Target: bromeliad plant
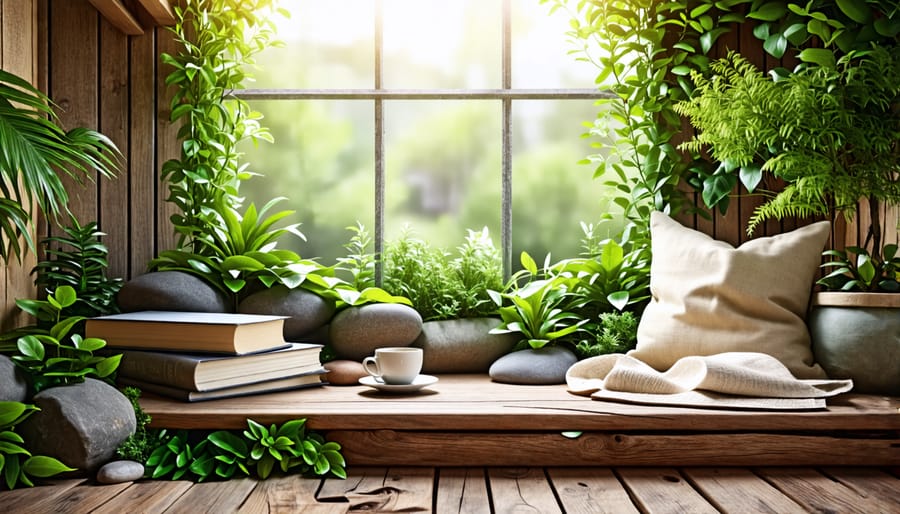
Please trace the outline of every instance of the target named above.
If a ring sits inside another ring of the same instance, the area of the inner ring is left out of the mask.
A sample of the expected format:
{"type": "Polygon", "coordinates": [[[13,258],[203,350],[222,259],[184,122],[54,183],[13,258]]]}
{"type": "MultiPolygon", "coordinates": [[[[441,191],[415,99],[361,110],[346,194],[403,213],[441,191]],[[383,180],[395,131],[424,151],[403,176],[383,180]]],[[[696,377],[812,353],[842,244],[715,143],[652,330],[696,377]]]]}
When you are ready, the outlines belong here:
{"type": "Polygon", "coordinates": [[[15,431],[16,426],[33,413],[41,409],[33,405],[8,401],[0,401],[0,475],[2,475],[2,484],[11,490],[21,484],[29,487],[33,486],[32,477],[44,478],[75,470],[56,459],[48,456],[32,455],[25,446],[25,441],[15,431]]]}
{"type": "Polygon", "coordinates": [[[274,425],[267,427],[248,419],[248,428],[240,433],[222,430],[210,433],[197,441],[197,435],[184,431],[164,436],[163,444],[156,448],[146,462],[147,474],[153,478],[189,479],[202,482],[211,479],[227,479],[237,476],[255,476],[262,479],[267,478],[276,468],[283,473],[311,474],[321,476],[329,474],[346,479],[345,461],[340,452],[340,445],[334,442],[328,442],[321,435],[306,430],[305,419],[291,420],[280,426],[274,425]]]}

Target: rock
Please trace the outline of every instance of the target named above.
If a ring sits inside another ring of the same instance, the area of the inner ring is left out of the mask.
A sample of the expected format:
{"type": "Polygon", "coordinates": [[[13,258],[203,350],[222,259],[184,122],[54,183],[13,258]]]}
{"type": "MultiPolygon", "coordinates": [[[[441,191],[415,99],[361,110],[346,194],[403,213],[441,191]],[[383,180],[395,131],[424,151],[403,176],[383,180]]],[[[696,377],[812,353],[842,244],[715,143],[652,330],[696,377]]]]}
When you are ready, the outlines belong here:
{"type": "Polygon", "coordinates": [[[233,308],[227,296],[195,275],[177,271],[160,271],[141,275],[125,283],[117,296],[118,307],[124,312],[132,312],[144,310],[162,310],[192,312],[232,312],[233,308]]]}
{"type": "Polygon", "coordinates": [[[0,354],[0,401],[5,401],[26,402],[28,395],[28,385],[22,372],[9,357],[0,354]]]}
{"type": "Polygon", "coordinates": [[[330,385],[357,385],[360,378],[368,375],[360,362],[348,360],[335,360],[326,363],[322,366],[329,371],[325,377],[330,385]]]}
{"type": "Polygon", "coordinates": [[[136,430],[136,420],[132,405],[124,395],[112,386],[101,381],[88,378],[83,383],[53,387],[36,394],[32,400],[41,410],[26,418],[18,427],[18,432],[25,440],[33,454],[51,456],[81,471],[92,471],[112,459],[119,444],[136,430]]]}
{"type": "Polygon", "coordinates": [[[505,355],[494,362],[489,371],[490,376],[494,381],[514,384],[533,385],[558,384],[565,383],[566,370],[578,360],[573,352],[561,346],[552,345],[539,349],[528,349],[515,352],[505,355]]]}
{"type": "Polygon", "coordinates": [[[375,348],[394,346],[408,346],[421,334],[423,321],[420,314],[411,307],[401,304],[376,303],[355,307],[350,307],[338,313],[332,320],[330,327],[330,341],[337,355],[341,358],[358,361],[374,353],[375,348]]]}
{"type": "Polygon", "coordinates": [[[302,288],[290,289],[284,286],[275,286],[250,295],[244,299],[237,308],[240,313],[290,316],[285,320],[284,333],[285,340],[294,341],[305,339],[330,321],[335,311],[334,305],[320,296],[302,288]]]}
{"type": "Polygon", "coordinates": [[[490,330],[501,324],[499,319],[486,317],[424,322],[422,332],[412,345],[424,349],[423,373],[486,373],[494,361],[512,350],[520,337],[517,333],[497,334],[489,334],[490,330]]]}
{"type": "Polygon", "coordinates": [[[104,484],[114,484],[135,481],[143,478],[145,472],[144,465],[138,462],[129,460],[120,460],[110,462],[102,466],[96,475],[97,482],[104,484]]]}

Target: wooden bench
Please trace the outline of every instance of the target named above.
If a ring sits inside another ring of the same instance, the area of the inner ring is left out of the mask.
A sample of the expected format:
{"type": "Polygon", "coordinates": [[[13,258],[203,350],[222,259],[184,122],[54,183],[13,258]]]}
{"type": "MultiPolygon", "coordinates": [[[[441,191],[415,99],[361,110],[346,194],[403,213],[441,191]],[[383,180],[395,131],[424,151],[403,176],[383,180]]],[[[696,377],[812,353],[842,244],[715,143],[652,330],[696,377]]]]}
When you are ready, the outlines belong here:
{"type": "Polygon", "coordinates": [[[280,393],[189,404],[148,395],[140,402],[157,427],[197,429],[244,428],[247,417],[266,424],[307,417],[309,427],[326,433],[330,439],[340,442],[349,465],[409,466],[900,466],[900,398],[846,394],[830,400],[827,410],[803,412],[745,411],[642,406],[597,401],[568,393],[564,386],[520,386],[496,383],[483,375],[442,375],[439,382],[418,394],[398,395],[379,392],[362,386],[313,388],[280,393]]]}

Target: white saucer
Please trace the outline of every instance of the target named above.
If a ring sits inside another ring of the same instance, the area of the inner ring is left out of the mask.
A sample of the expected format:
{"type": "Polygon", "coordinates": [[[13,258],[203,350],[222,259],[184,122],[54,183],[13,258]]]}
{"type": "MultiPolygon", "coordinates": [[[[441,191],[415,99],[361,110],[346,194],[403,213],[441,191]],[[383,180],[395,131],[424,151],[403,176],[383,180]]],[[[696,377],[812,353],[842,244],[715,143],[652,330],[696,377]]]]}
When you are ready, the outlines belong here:
{"type": "Polygon", "coordinates": [[[412,383],[408,384],[387,384],[378,381],[372,376],[366,376],[359,379],[360,384],[375,388],[381,391],[392,392],[414,392],[437,382],[439,378],[429,375],[421,374],[416,377],[412,383]]]}

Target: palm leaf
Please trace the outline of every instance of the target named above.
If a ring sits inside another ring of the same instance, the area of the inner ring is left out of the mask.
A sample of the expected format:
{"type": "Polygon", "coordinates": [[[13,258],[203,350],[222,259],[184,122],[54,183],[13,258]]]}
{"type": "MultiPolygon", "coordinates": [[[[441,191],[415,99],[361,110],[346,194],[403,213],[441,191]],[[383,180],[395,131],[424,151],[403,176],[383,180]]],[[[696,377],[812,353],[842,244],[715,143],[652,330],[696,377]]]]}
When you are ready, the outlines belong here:
{"type": "Polygon", "coordinates": [[[29,249],[34,250],[34,245],[26,227],[32,216],[31,205],[35,202],[41,211],[56,220],[61,210],[67,210],[68,195],[60,178],[63,172],[79,182],[90,178],[95,170],[105,176],[112,176],[117,166],[119,151],[110,139],[95,131],[79,127],[66,133],[57,125],[52,103],[46,95],[23,79],[9,72],[0,70],[0,181],[5,198],[0,207],[0,233],[6,241],[0,250],[0,258],[7,263],[11,255],[20,260],[25,250],[17,241],[23,235],[29,249]]]}

